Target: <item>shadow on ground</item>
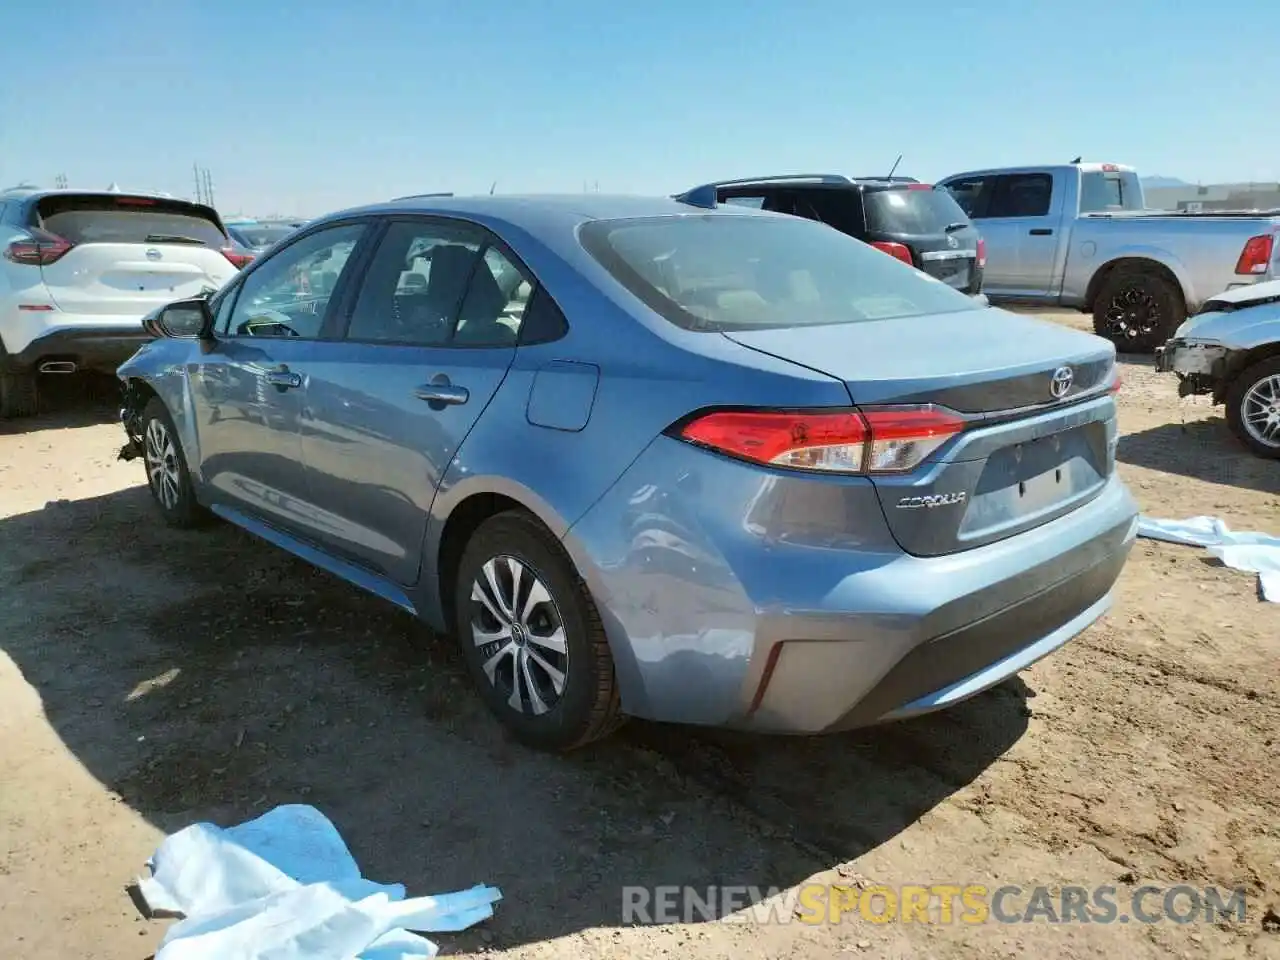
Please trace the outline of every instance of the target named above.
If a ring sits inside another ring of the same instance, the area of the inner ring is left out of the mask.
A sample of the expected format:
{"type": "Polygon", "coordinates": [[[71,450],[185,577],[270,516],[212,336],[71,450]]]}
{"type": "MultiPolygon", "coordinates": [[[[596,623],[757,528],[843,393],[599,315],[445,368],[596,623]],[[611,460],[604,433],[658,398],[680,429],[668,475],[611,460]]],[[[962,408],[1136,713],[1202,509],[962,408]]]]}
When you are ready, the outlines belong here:
{"type": "Polygon", "coordinates": [[[113,376],[95,373],[80,375],[44,375],[39,378],[39,412],[34,416],[11,420],[0,420],[0,436],[26,433],[53,428],[72,428],[110,422],[118,417],[120,406],[120,384],[113,376]]]}
{"type": "Polygon", "coordinates": [[[1222,417],[1184,423],[1165,423],[1147,430],[1120,436],[1116,456],[1122,462],[1163,472],[1194,478],[1205,482],[1256,490],[1272,494],[1280,494],[1280,470],[1275,462],[1255,456],[1234,438],[1222,417]]]}
{"type": "MultiPolygon", "coordinates": [[[[0,573],[11,601],[0,614],[0,643],[41,695],[47,719],[80,762],[123,801],[166,832],[204,818],[229,825],[286,802],[313,803],[336,821],[367,876],[406,883],[411,893],[440,892],[486,881],[501,886],[506,897],[483,935],[509,946],[622,923],[622,885],[787,886],[883,843],[976,777],[1025,730],[1027,689],[1018,680],[934,718],[819,739],[766,739],[633,723],[613,739],[566,758],[537,755],[508,740],[474,697],[451,642],[434,638],[411,618],[224,525],[184,534],[158,525],[143,487],[92,499],[51,503],[42,510],[0,521],[0,573]]],[[[481,931],[437,937],[447,949],[478,947],[481,931]]],[[[120,863],[122,885],[143,865],[120,863]]]]}

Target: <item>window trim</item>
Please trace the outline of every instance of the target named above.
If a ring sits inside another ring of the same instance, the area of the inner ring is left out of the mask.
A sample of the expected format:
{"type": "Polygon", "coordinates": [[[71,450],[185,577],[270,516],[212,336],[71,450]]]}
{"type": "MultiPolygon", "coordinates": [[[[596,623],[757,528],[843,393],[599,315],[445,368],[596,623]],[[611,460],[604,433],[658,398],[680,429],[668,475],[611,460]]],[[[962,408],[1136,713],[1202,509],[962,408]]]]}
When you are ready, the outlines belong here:
{"type": "Polygon", "coordinates": [[[484,225],[468,218],[429,213],[399,213],[377,217],[379,224],[376,237],[351,278],[349,288],[339,306],[340,311],[334,318],[333,338],[342,342],[366,346],[407,348],[433,350],[511,350],[522,346],[554,342],[564,337],[568,331],[567,315],[534,272],[501,237],[484,225]],[[353,312],[376,253],[389,229],[395,223],[408,223],[474,231],[480,240],[480,245],[450,325],[450,341],[439,344],[426,344],[410,341],[375,340],[349,337],[349,331],[353,312]],[[489,247],[497,249],[523,276],[530,285],[529,303],[538,289],[543,289],[565,319],[565,330],[555,339],[526,342],[523,338],[525,328],[523,322],[515,345],[454,343],[459,316],[476,271],[489,247]]]}
{"type": "Polygon", "coordinates": [[[223,295],[235,297],[231,308],[233,316],[243,287],[256,270],[284,255],[295,244],[324,231],[361,224],[364,228],[349,258],[350,270],[344,270],[328,302],[316,336],[304,338],[282,337],[255,337],[238,335],[228,331],[220,333],[215,329],[215,339],[240,342],[271,341],[284,340],[295,342],[300,340],[311,343],[331,341],[338,338],[334,336],[335,309],[343,300],[346,289],[354,278],[357,270],[363,266],[362,261],[375,225],[371,216],[358,216],[323,222],[313,225],[291,237],[280,247],[271,251],[270,256],[255,258],[247,267],[242,269],[223,295]]]}

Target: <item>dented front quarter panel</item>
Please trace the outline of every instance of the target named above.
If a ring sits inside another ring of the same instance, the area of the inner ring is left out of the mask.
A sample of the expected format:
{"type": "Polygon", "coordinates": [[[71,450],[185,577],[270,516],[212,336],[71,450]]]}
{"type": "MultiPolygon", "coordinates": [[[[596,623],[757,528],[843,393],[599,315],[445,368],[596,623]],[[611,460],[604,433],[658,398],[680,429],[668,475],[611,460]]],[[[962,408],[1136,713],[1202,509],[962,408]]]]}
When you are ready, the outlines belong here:
{"type": "Polygon", "coordinates": [[[193,479],[200,478],[199,440],[190,382],[191,371],[195,369],[202,347],[200,341],[185,339],[157,339],[146,344],[117,369],[117,376],[122,381],[124,400],[120,414],[127,441],[120,453],[120,459],[133,459],[142,454],[140,416],[153,395],[159,397],[169,411],[179,435],[193,479]]]}

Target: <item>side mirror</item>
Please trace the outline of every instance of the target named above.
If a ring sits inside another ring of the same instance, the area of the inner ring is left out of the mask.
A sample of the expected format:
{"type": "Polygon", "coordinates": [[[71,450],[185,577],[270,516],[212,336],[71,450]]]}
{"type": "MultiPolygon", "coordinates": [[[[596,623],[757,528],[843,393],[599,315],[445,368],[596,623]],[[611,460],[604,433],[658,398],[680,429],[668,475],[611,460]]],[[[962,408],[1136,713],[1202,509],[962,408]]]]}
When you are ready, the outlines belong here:
{"type": "Polygon", "coordinates": [[[144,321],[144,325],[150,333],[156,336],[184,339],[208,339],[211,334],[213,319],[206,299],[195,299],[175,302],[149,315],[144,321]]]}

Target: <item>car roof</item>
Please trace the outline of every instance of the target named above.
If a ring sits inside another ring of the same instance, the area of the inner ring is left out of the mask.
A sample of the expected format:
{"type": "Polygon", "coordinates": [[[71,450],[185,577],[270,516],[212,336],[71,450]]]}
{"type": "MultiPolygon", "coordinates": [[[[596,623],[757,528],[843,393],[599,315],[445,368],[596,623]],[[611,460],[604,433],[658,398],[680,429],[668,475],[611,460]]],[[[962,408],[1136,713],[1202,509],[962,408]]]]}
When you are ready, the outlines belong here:
{"type": "Polygon", "coordinates": [[[616,195],[587,193],[579,194],[442,196],[424,195],[343,210],[309,221],[308,227],[333,220],[365,215],[419,214],[458,217],[494,226],[507,225],[533,233],[548,229],[562,229],[590,221],[675,216],[778,216],[770,213],[734,205],[705,208],[678,201],[671,197],[616,195]]]}

